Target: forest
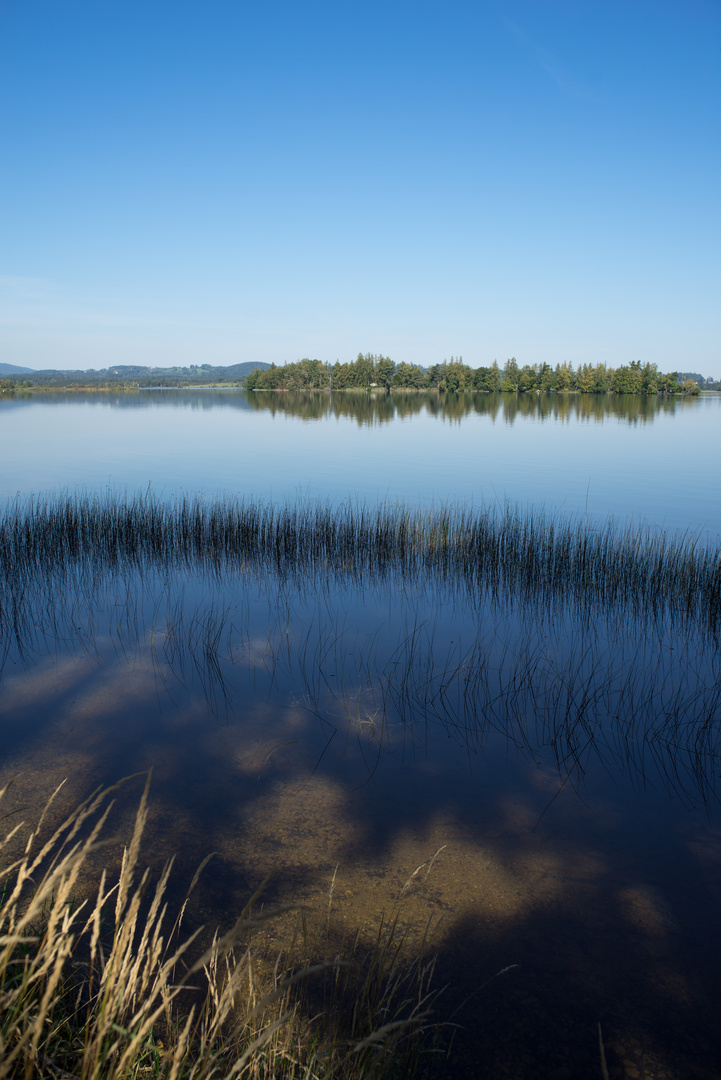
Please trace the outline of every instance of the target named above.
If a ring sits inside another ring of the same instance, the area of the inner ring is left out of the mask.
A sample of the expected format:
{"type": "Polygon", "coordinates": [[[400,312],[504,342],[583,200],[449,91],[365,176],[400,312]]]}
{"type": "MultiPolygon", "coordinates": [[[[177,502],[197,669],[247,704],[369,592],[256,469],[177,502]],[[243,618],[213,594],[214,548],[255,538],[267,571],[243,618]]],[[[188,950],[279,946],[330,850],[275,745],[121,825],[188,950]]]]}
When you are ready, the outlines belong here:
{"type": "Polygon", "coordinates": [[[340,390],[378,388],[386,391],[409,390],[470,391],[519,393],[528,392],[578,392],[588,394],[699,394],[698,386],[691,380],[680,382],[678,372],[662,374],[655,364],[636,362],[614,368],[604,365],[582,365],[577,368],[566,362],[552,366],[546,363],[520,366],[515,358],[508,359],[501,369],[496,361],[489,367],[471,368],[458,356],[426,368],[404,362],[397,365],[387,356],[359,353],[356,360],[350,363],[325,364],[318,360],[305,359],[279,367],[273,364],[264,371],[256,369],[244,381],[247,390],[340,390]]]}

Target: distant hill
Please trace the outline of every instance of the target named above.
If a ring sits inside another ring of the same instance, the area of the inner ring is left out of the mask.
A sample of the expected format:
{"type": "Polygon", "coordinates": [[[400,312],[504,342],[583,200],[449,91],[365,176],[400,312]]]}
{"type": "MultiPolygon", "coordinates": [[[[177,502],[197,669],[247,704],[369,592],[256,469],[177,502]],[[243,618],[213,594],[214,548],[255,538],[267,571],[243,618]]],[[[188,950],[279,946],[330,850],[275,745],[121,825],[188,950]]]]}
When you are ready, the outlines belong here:
{"type": "Polygon", "coordinates": [[[30,368],[6,363],[0,363],[0,376],[15,375],[21,374],[34,373],[34,370],[30,368]]]}
{"type": "Polygon", "coordinates": [[[695,372],[680,372],[678,375],[679,382],[683,383],[686,380],[690,380],[696,383],[700,389],[720,389],[720,380],[715,379],[711,376],[705,377],[695,372]]]}
{"type": "Polygon", "coordinates": [[[32,376],[24,380],[35,386],[58,386],[131,385],[140,387],[189,385],[227,383],[237,384],[242,381],[256,368],[266,370],[271,366],[267,363],[250,361],[228,366],[214,366],[209,364],[171,367],[151,367],[136,365],[113,365],[104,369],[83,369],[69,370],[63,369],[33,370],[24,368],[15,368],[7,373],[15,375],[22,374],[32,376]]]}

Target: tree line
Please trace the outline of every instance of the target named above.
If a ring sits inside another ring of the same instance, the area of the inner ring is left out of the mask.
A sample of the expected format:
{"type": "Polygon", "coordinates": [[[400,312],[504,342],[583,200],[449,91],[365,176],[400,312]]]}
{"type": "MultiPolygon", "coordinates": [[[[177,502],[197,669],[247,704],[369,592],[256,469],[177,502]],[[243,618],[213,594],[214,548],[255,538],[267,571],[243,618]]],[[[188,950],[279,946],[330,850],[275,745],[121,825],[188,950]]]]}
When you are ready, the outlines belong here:
{"type": "Polygon", "coordinates": [[[603,364],[574,366],[566,362],[552,366],[546,363],[520,366],[515,358],[509,358],[501,368],[495,360],[490,367],[470,368],[459,356],[428,367],[402,362],[396,365],[388,356],[359,353],[354,362],[330,364],[307,358],[281,366],[250,361],[230,366],[194,365],[187,367],[150,368],[137,365],[119,365],[99,370],[41,370],[0,379],[0,395],[37,388],[92,389],[115,389],[196,386],[244,386],[249,390],[366,390],[376,388],[387,392],[408,390],[517,393],[530,392],[579,392],[585,394],[698,394],[700,385],[704,390],[721,389],[721,383],[690,373],[660,373],[656,365],[637,361],[615,368],[603,364]]]}
{"type": "Polygon", "coordinates": [[[396,365],[388,356],[359,353],[355,362],[330,364],[307,358],[282,366],[271,365],[265,370],[256,369],[247,376],[244,387],[248,390],[337,390],[355,389],[469,391],[521,393],[526,392],[577,392],[589,394],[698,394],[698,386],[690,380],[681,383],[677,372],[662,374],[654,364],[635,361],[614,369],[604,364],[574,366],[566,362],[552,366],[546,363],[520,366],[515,358],[509,358],[501,368],[495,360],[491,366],[474,369],[464,363],[461,356],[427,367],[402,362],[396,365]]]}

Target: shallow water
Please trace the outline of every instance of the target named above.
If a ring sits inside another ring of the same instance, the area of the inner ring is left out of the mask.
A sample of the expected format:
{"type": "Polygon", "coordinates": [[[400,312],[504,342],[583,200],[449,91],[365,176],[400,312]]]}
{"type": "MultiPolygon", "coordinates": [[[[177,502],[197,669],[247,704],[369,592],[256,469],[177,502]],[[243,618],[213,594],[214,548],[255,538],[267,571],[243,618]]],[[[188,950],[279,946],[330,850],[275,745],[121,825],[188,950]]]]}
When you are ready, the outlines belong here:
{"type": "MultiPolygon", "coordinates": [[[[159,567],[156,573],[79,576],[30,596],[35,616],[4,638],[0,709],[3,752],[0,781],[19,775],[13,806],[26,811],[67,776],[66,806],[100,783],[153,767],[153,801],[147,859],[157,867],[175,852],[179,894],[203,856],[214,850],[187,924],[228,922],[268,874],[267,901],[302,901],[338,935],[357,927],[372,941],[381,914],[399,908],[401,924],[420,935],[430,920],[429,943],[439,954],[440,1014],[462,1025],[441,1075],[519,1077],[600,1075],[597,1024],[601,1023],[612,1076],[670,1078],[719,1076],[717,916],[721,899],[721,829],[718,804],[721,656],[709,626],[605,608],[538,610],[517,597],[479,597],[440,580],[274,579],[271,575],[194,573],[159,567]],[[337,867],[331,920],[327,895],[337,867]]],[[[579,417],[573,423],[620,432],[695,418],[719,415],[716,403],[635,420],[623,416],[579,417]]],[[[499,424],[505,406],[494,414],[463,414],[450,421],[420,413],[427,432],[462,432],[472,422],[499,424]]],[[[386,421],[370,416],[312,422],[354,426],[365,435],[418,417],[386,421]]],[[[143,467],[160,484],[171,457],[148,461],[134,446],[125,476],[143,467]]],[[[224,402],[173,408],[174,414],[209,413],[224,440],[217,414],[247,415],[224,402]]],[[[679,527],[697,528],[714,500],[695,508],[690,484],[679,527]]],[[[279,422],[265,405],[257,409],[266,424],[307,425],[281,399],[279,422]]],[[[561,420],[516,417],[507,430],[529,422],[542,432],[561,420]]],[[[210,473],[212,454],[205,462],[205,490],[223,488],[225,480],[210,473]]],[[[82,404],[92,415],[114,416],[114,405],[82,404]]],[[[186,430],[186,461],[204,439],[186,430]]],[[[656,523],[665,519],[663,505],[641,513],[656,523]]],[[[84,483],[103,485],[94,461],[84,483]]],[[[64,409],[43,401],[40,415],[64,409]]],[[[181,483],[194,487],[190,464],[181,483]]]]}
{"type": "Polygon", "coordinates": [[[268,900],[304,902],[322,918],[335,867],[338,928],[357,926],[371,939],[379,918],[400,902],[402,923],[418,934],[431,919],[430,943],[439,953],[446,1014],[465,1026],[455,1043],[454,1070],[480,1058],[497,1075],[526,1076],[531,1067],[593,1069],[597,1020],[634,1069],[654,1063],[649,1075],[684,1076],[694,1060],[712,1061],[717,1049],[711,1015],[716,969],[705,943],[715,935],[721,844],[717,810],[720,654],[709,629],[593,611],[549,613],[492,599],[470,604],[456,588],[415,583],[316,588],[277,580],[168,573],[87,580],[39,608],[31,634],[7,643],[0,717],[4,735],[3,779],[20,774],[20,802],[70,776],[68,799],[129,774],[153,768],[152,858],[175,852],[182,881],[210,850],[218,853],[201,891],[194,919],[228,921],[268,874],[268,900]]]}

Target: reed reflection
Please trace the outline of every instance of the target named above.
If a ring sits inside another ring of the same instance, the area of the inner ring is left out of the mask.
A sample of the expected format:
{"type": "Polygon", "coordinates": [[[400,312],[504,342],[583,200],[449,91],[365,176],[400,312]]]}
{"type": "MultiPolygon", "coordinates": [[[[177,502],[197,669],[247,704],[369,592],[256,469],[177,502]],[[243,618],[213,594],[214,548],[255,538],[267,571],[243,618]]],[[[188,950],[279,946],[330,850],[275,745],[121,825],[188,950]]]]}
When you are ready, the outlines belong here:
{"type": "MultiPolygon", "coordinates": [[[[101,666],[120,659],[156,672],[161,685],[195,687],[214,715],[228,715],[256,696],[307,711],[328,735],[319,762],[339,731],[371,754],[376,763],[391,750],[417,753],[435,731],[449,740],[443,756],[483,752],[490,733],[501,733],[511,751],[531,758],[552,752],[563,783],[600,767],[636,780],[653,779],[690,803],[716,799],[721,705],[721,640],[719,636],[718,552],[657,534],[601,529],[516,513],[470,515],[461,509],[411,513],[399,508],[288,506],[192,501],[165,504],[146,496],[131,500],[77,498],[15,505],[1,520],[0,666],[30,670],[43,658],[79,653],[101,666]]],[[[370,777],[376,769],[362,753],[370,777]]]]}

